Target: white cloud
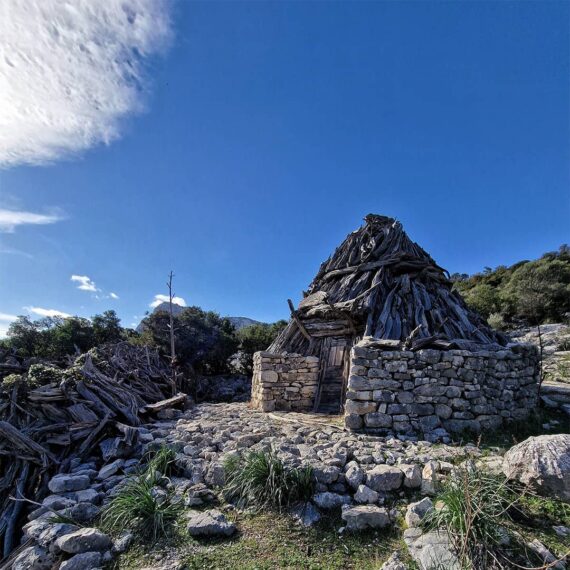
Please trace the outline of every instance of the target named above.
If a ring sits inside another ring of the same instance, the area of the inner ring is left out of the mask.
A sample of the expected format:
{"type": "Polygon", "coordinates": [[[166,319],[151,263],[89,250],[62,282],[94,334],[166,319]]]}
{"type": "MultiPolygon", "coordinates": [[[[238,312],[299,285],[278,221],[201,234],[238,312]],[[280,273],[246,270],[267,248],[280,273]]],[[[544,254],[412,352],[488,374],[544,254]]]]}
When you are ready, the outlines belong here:
{"type": "Polygon", "coordinates": [[[38,307],[30,306],[25,306],[24,309],[30,313],[43,317],[60,317],[64,318],[71,317],[71,315],[67,313],[58,310],[52,309],[47,309],[38,307]]]}
{"type": "Polygon", "coordinates": [[[114,292],[110,292],[109,297],[113,299],[119,299],[119,296],[115,293],[114,292]]]}
{"type": "Polygon", "coordinates": [[[71,275],[71,281],[79,283],[77,288],[84,291],[95,292],[99,291],[95,283],[92,279],[87,276],[75,275],[71,275]]]}
{"type": "MultiPolygon", "coordinates": [[[[155,308],[161,304],[165,302],[169,302],[169,295],[157,294],[154,299],[149,305],[151,308],[155,308]]],[[[183,298],[179,297],[173,297],[173,304],[175,304],[184,307],[186,306],[186,302],[183,298]]]]}
{"type": "Polygon", "coordinates": [[[13,321],[17,319],[17,317],[18,316],[0,312],[0,322],[9,322],[13,321]]]}
{"type": "MultiPolygon", "coordinates": [[[[16,227],[23,225],[38,225],[53,224],[65,218],[59,213],[41,214],[25,211],[12,210],[0,208],[0,232],[11,233],[15,231],[16,227]]],[[[1,131],[1,122],[0,125],[0,140],[2,136],[1,131]]]]}
{"type": "Polygon", "coordinates": [[[130,114],[143,111],[146,86],[145,65],[149,57],[164,50],[171,36],[170,12],[172,3],[166,0],[3,0],[0,4],[0,36],[2,40],[0,51],[0,166],[48,163],[62,157],[80,152],[100,143],[107,144],[121,136],[122,120],[130,114]]]}

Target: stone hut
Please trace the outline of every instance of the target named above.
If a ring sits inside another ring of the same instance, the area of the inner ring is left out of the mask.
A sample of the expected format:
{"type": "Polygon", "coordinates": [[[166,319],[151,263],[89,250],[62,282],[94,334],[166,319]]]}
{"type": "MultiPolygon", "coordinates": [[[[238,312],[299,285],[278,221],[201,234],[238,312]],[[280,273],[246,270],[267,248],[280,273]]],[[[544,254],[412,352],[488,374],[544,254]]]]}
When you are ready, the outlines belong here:
{"type": "Polygon", "coordinates": [[[469,308],[453,288],[447,272],[436,264],[429,254],[407,236],[399,222],[391,218],[373,214],[366,216],[364,225],[350,234],[322,266],[296,309],[290,299],[291,321],[268,349],[255,355],[251,405],[264,411],[284,410],[344,413],[346,428],[371,432],[426,433],[494,428],[509,420],[522,420],[537,403],[538,357],[535,346],[511,343],[505,335],[490,328],[478,314],[469,308]]]}

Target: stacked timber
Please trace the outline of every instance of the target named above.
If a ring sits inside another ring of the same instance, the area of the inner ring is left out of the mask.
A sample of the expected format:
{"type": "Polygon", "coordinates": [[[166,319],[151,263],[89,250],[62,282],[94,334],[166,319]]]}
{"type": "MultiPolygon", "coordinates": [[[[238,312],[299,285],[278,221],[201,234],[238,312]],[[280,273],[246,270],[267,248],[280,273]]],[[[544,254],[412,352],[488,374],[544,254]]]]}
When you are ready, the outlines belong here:
{"type": "Polygon", "coordinates": [[[122,456],[137,447],[140,426],[145,415],[187,402],[185,394],[176,392],[181,381],[172,375],[171,368],[155,350],[123,342],[96,348],[77,358],[69,368],[60,369],[40,364],[32,365],[26,373],[9,375],[0,380],[0,559],[8,554],[18,544],[21,525],[27,505],[25,499],[41,500],[47,491],[47,482],[57,472],[67,472],[73,458],[85,458],[95,455],[105,459],[122,456]]]}
{"type": "Polygon", "coordinates": [[[400,341],[412,350],[422,348],[496,349],[507,344],[508,338],[490,328],[478,314],[468,308],[461,296],[453,288],[447,272],[436,263],[429,254],[407,236],[400,222],[388,217],[370,214],[362,227],[348,235],[330,258],[323,263],[297,309],[289,301],[292,319],[268,350],[275,353],[288,352],[319,355],[321,339],[325,337],[372,337],[378,339],[400,341]]]}

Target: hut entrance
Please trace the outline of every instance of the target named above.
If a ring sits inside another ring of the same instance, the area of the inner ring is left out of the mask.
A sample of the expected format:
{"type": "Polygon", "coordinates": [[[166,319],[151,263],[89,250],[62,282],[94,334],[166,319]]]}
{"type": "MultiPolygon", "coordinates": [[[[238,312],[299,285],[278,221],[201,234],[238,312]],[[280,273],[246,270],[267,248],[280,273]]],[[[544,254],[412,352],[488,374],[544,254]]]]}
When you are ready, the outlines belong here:
{"type": "Polygon", "coordinates": [[[353,340],[345,337],[340,338],[330,337],[325,337],[322,342],[320,358],[321,366],[319,377],[319,385],[314,410],[321,413],[339,413],[342,411],[348,374],[350,348],[353,340]]]}

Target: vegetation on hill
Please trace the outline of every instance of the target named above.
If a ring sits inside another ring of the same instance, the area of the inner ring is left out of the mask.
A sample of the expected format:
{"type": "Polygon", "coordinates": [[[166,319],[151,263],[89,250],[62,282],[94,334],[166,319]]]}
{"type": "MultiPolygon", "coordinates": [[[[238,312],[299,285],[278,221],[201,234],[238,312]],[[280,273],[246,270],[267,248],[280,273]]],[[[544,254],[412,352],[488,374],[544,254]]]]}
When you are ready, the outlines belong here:
{"type": "Polygon", "coordinates": [[[500,265],[494,270],[487,267],[480,273],[470,276],[466,274],[454,274],[450,277],[454,283],[454,288],[460,292],[468,304],[487,318],[490,324],[498,328],[503,328],[524,323],[532,325],[550,322],[561,322],[567,320],[570,314],[570,246],[562,245],[558,251],[546,253],[539,259],[532,261],[521,261],[509,267],[500,265]]]}

